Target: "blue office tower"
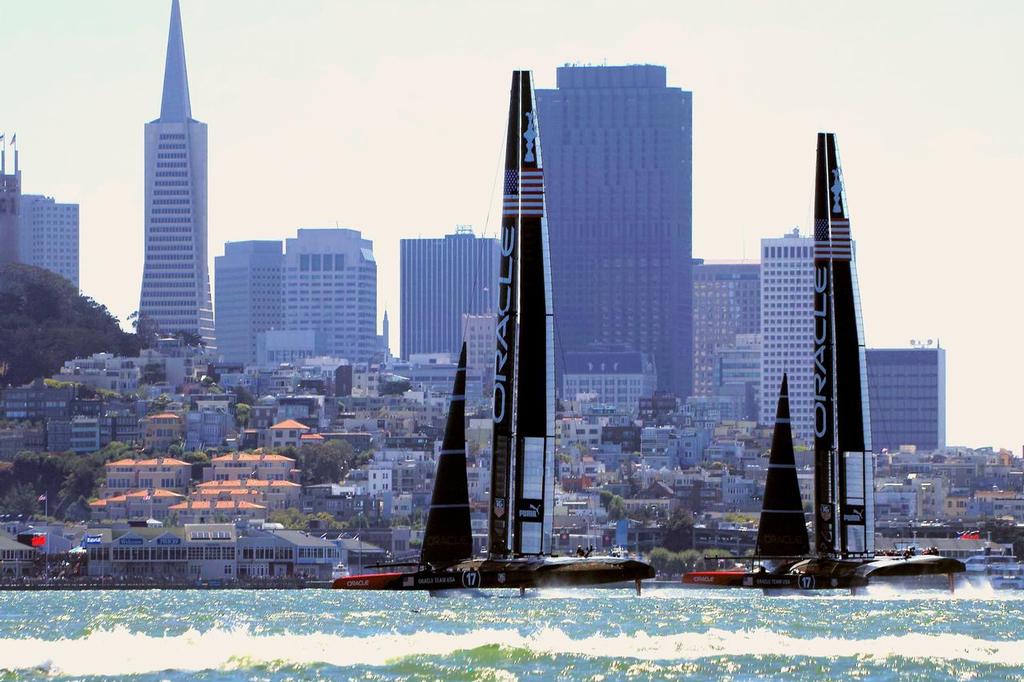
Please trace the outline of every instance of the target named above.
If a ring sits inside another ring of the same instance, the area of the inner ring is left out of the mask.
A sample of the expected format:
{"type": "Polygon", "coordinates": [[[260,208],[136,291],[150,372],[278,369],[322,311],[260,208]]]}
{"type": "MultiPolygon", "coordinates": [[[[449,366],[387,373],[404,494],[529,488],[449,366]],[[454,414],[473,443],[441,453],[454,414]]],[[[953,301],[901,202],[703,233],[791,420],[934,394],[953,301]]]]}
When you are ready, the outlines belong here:
{"type": "Polygon", "coordinates": [[[667,86],[665,67],[648,65],[625,66],[567,66],[557,69],[557,90],[537,90],[543,148],[555,318],[556,367],[560,375],[566,352],[584,350],[593,344],[614,345],[654,356],[659,388],[685,397],[692,392],[693,342],[692,315],[692,93],[667,86]]]}

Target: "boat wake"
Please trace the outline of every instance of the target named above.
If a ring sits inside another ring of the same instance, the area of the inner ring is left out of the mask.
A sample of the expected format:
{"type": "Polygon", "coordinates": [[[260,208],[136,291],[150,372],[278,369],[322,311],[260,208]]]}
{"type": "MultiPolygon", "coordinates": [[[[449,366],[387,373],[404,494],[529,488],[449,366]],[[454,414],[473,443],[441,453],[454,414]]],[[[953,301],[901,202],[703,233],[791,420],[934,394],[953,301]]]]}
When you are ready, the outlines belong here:
{"type": "Polygon", "coordinates": [[[242,630],[189,631],[178,636],[154,636],[117,629],[93,632],[77,640],[0,639],[0,671],[15,673],[32,671],[53,675],[88,676],[136,675],[168,671],[239,670],[260,667],[275,669],[316,665],[344,667],[393,665],[411,657],[424,658],[461,656],[494,662],[556,656],[589,659],[615,659],[663,663],[711,658],[769,657],[781,659],[810,658],[880,660],[896,658],[971,662],[999,666],[1024,666],[1024,640],[995,641],[954,634],[910,634],[869,639],[797,638],[761,629],[734,632],[716,629],[671,635],[624,634],[612,636],[597,635],[576,639],[557,628],[544,628],[528,634],[506,629],[481,629],[461,634],[425,632],[354,637],[324,633],[264,635],[242,630]]]}

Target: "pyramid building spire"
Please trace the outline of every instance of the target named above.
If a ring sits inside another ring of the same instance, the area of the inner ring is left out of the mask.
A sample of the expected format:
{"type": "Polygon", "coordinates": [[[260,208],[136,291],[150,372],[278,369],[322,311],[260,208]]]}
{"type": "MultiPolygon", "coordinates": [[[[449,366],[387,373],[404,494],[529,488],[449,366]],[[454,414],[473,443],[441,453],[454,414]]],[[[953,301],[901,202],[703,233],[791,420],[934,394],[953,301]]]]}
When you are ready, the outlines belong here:
{"type": "Polygon", "coordinates": [[[160,119],[166,122],[179,122],[191,119],[191,113],[179,0],[172,0],[172,4],[167,46],[160,119]]]}

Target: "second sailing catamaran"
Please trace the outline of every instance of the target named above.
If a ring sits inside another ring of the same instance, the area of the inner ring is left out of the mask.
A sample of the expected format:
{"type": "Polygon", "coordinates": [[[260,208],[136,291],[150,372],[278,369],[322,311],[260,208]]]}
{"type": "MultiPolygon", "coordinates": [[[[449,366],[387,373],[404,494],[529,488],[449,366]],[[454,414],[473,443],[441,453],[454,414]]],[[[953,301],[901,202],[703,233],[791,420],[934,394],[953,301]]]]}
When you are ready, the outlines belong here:
{"type": "Polygon", "coordinates": [[[683,584],[771,589],[856,589],[876,580],[946,575],[951,589],[954,574],[964,571],[962,562],[933,554],[905,556],[876,555],[874,543],[874,458],[871,448],[864,337],[857,277],[844,184],[834,133],[818,133],[814,198],[814,534],[814,556],[810,556],[802,504],[799,493],[790,427],[787,382],[782,383],[755,556],[744,560],[760,562],[761,570],[707,571],[687,573],[683,584]]]}
{"type": "Polygon", "coordinates": [[[554,468],[554,336],[549,255],[539,126],[531,71],[514,71],[512,78],[504,179],[493,407],[492,468],[487,559],[473,559],[466,475],[464,419],[465,346],[460,357],[420,560],[412,571],[358,575],[336,579],[334,587],[344,589],[443,590],[466,588],[517,588],[633,582],[639,593],[641,580],[654,577],[654,570],[646,563],[621,557],[558,557],[552,555],[554,468]]]}

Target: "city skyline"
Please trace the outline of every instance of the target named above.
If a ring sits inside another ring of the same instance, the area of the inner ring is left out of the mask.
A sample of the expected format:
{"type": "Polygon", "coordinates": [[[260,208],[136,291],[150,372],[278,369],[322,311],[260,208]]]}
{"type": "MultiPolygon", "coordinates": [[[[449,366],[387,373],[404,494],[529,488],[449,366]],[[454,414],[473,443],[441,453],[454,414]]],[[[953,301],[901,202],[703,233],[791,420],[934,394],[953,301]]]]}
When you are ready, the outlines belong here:
{"type": "MultiPolygon", "coordinates": [[[[605,3],[564,34],[572,8],[535,6],[540,36],[521,45],[521,30],[496,26],[484,7],[461,4],[427,9],[400,2],[372,7],[321,3],[283,10],[274,4],[186,3],[181,7],[187,27],[192,99],[210,125],[210,256],[220,255],[225,241],[284,237],[300,227],[337,224],[360,229],[373,243],[380,264],[377,320],[398,310],[398,242],[403,237],[442,235],[457,223],[471,223],[485,236],[497,233],[493,178],[500,159],[500,122],[508,71],[519,64],[534,68],[539,87],[553,87],[555,66],[569,60],[666,64],[671,82],[694,93],[694,256],[706,258],[752,258],[761,237],[777,237],[797,223],[808,235],[813,133],[825,128],[838,131],[853,199],[867,340],[870,347],[905,346],[909,338],[936,338],[948,349],[949,443],[1020,448],[1019,398],[1005,398],[1024,377],[1022,362],[993,365],[992,336],[1017,337],[1021,322],[996,320],[996,305],[956,305],[1015,289],[1013,259],[1024,238],[997,214],[1015,188],[1010,184],[1024,153],[1016,124],[1023,109],[1020,96],[1007,87],[1023,49],[1012,42],[1020,27],[1020,9],[1010,4],[981,17],[950,3],[887,6],[887,26],[874,27],[875,14],[804,4],[779,10],[751,5],[726,13],[694,5],[647,5],[629,18],[605,3]],[[412,159],[440,159],[453,169],[442,194],[412,159]],[[430,40],[431,68],[447,85],[438,89],[416,61],[430,40]],[[375,39],[391,22],[394,42],[381,45],[375,39]],[[253,201],[253,187],[274,186],[264,201],[253,201]],[[415,31],[429,13],[434,30],[424,37],[415,31]],[[947,40],[965,49],[945,50],[947,40]]],[[[81,288],[124,319],[136,306],[142,271],[141,121],[154,119],[170,2],[12,5],[0,33],[0,43],[28,67],[12,73],[14,99],[0,108],[0,126],[19,135],[24,192],[49,194],[81,205],[81,288]]]]}

